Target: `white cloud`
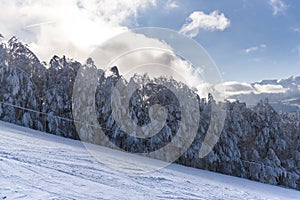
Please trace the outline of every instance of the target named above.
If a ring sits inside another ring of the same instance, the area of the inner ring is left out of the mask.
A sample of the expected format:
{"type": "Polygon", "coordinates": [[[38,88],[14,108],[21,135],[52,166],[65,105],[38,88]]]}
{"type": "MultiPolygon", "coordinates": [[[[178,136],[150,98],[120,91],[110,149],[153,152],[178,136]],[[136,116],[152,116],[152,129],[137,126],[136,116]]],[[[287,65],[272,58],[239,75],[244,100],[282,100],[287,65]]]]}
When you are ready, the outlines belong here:
{"type": "MultiPolygon", "coordinates": [[[[82,62],[88,57],[94,48],[108,39],[129,29],[123,24],[129,20],[134,20],[140,10],[156,4],[156,0],[130,0],[124,1],[118,0],[70,0],[66,1],[54,0],[53,1],[41,0],[7,1],[0,0],[2,11],[0,14],[0,30],[7,39],[14,35],[29,44],[31,49],[42,60],[48,61],[54,55],[71,57],[82,62]]],[[[176,80],[180,80],[192,87],[196,87],[204,82],[199,78],[202,72],[200,68],[195,69],[186,61],[180,59],[174,54],[169,46],[156,39],[152,39],[132,33],[131,37],[127,37],[118,43],[111,43],[104,52],[101,56],[110,56],[109,53],[115,54],[122,50],[134,49],[136,44],[141,44],[169,50],[169,53],[156,51],[145,52],[141,51],[123,58],[112,64],[118,65],[121,73],[125,72],[146,63],[150,63],[154,61],[160,64],[153,69],[149,67],[145,70],[141,69],[142,74],[150,68],[154,74],[173,76],[176,80]],[[171,70],[165,67],[172,66],[171,70]]],[[[210,30],[224,30],[230,23],[224,16],[216,11],[206,16],[196,12],[191,18],[198,27],[210,30]],[[197,19],[193,16],[201,17],[197,19]]],[[[108,67],[104,64],[99,63],[98,67],[108,67]]],[[[173,7],[176,5],[171,3],[170,6],[173,7]]],[[[187,23],[186,28],[190,27],[187,23]]]]}
{"type": "Polygon", "coordinates": [[[179,7],[179,5],[175,2],[177,1],[169,0],[168,0],[166,4],[166,8],[169,9],[174,9],[179,7]]]}
{"type": "Polygon", "coordinates": [[[248,53],[255,51],[259,50],[258,49],[258,46],[253,46],[255,47],[250,47],[245,49],[245,52],[248,53]]]}
{"type": "Polygon", "coordinates": [[[292,32],[293,31],[297,33],[300,33],[300,28],[296,27],[292,28],[292,32]]]}
{"type": "MultiPolygon", "coordinates": [[[[152,5],[156,5],[156,0],[128,0],[124,1],[120,0],[70,0],[66,1],[54,0],[52,1],[42,0],[8,1],[0,0],[2,7],[2,12],[0,12],[0,31],[7,37],[15,35],[30,45],[30,49],[42,60],[48,61],[55,54],[59,56],[65,55],[80,61],[83,63],[93,50],[101,44],[104,49],[98,49],[100,52],[98,58],[92,56],[97,67],[105,68],[116,64],[122,74],[133,69],[138,73],[143,73],[147,72],[150,76],[153,71],[153,76],[162,75],[172,76],[177,80],[187,83],[189,86],[194,87],[202,83],[199,79],[202,70],[196,70],[186,61],[179,59],[168,45],[156,39],[152,39],[145,36],[129,32],[125,38],[119,38],[105,46],[105,41],[120,33],[128,31],[128,28],[122,24],[127,20],[131,20],[138,16],[138,11],[152,5]],[[114,59],[112,56],[138,48],[140,44],[146,47],[155,47],[159,49],[166,49],[169,53],[164,51],[160,52],[156,50],[150,51],[138,51],[133,54],[127,54],[120,59],[113,63],[104,63],[100,61],[114,59]],[[139,68],[145,63],[152,63],[155,61],[160,64],[153,68],[139,68]],[[172,69],[167,69],[167,66],[172,66],[172,69]]],[[[174,1],[169,1],[172,8],[177,6],[174,1]]],[[[125,77],[130,74],[124,74],[125,77]]]]}
{"type": "Polygon", "coordinates": [[[260,47],[262,48],[266,48],[268,46],[265,44],[261,44],[260,47]]]}
{"type": "Polygon", "coordinates": [[[198,35],[200,29],[208,30],[212,31],[219,30],[223,31],[225,29],[230,26],[230,20],[225,17],[223,13],[219,14],[219,12],[218,11],[214,11],[209,14],[205,14],[204,12],[200,11],[196,11],[192,13],[191,13],[187,19],[187,23],[183,25],[181,29],[180,28],[180,33],[182,33],[190,37],[194,37],[198,35]]]}
{"type": "Polygon", "coordinates": [[[134,73],[141,74],[147,73],[152,78],[161,76],[172,77],[176,80],[185,83],[191,87],[195,87],[203,82],[203,80],[199,78],[202,74],[202,68],[195,68],[187,61],[183,60],[176,56],[171,46],[159,40],[147,37],[143,35],[134,33],[129,31],[118,36],[100,45],[91,57],[92,57],[95,62],[96,66],[100,66],[103,68],[108,68],[115,65],[118,66],[120,72],[125,79],[129,80],[134,73]],[[122,55],[117,57],[116,55],[122,55]]]}
{"type": "Polygon", "coordinates": [[[265,49],[267,46],[266,44],[260,44],[260,45],[247,48],[243,51],[245,51],[245,53],[250,53],[256,51],[265,49]]]}
{"type": "Polygon", "coordinates": [[[151,5],[156,5],[156,0],[129,0],[125,1],[117,0],[70,0],[66,1],[56,0],[51,1],[43,0],[38,0],[10,1],[0,0],[1,7],[0,18],[0,31],[7,38],[14,35],[29,44],[32,50],[43,60],[48,60],[55,54],[62,55],[66,55],[83,61],[87,57],[94,47],[109,38],[127,29],[123,24],[130,19],[134,20],[137,15],[139,10],[144,9],[151,5]]]}
{"type": "Polygon", "coordinates": [[[251,94],[249,93],[254,92],[254,88],[250,85],[252,84],[238,82],[234,81],[229,81],[231,82],[227,82],[223,83],[226,93],[229,96],[241,94],[251,94]]]}
{"type": "Polygon", "coordinates": [[[221,84],[215,85],[208,84],[206,83],[198,85],[197,88],[201,97],[205,97],[207,95],[207,91],[216,91],[215,94],[221,94],[225,89],[225,96],[227,100],[233,100],[232,97],[244,94],[246,95],[249,94],[274,94],[285,93],[290,89],[286,88],[285,89],[282,85],[268,84],[251,84],[243,82],[229,81],[221,84]]]}
{"type": "Polygon", "coordinates": [[[283,88],[283,86],[279,85],[265,84],[267,85],[256,84],[253,86],[255,90],[255,93],[259,94],[262,93],[284,93],[288,90],[287,88],[283,88]]]}
{"type": "Polygon", "coordinates": [[[273,15],[276,15],[280,13],[284,13],[285,11],[288,7],[283,0],[269,0],[269,3],[273,10],[273,15]]]}
{"type": "Polygon", "coordinates": [[[247,94],[251,94],[251,93],[255,94],[270,93],[284,93],[288,91],[288,89],[283,87],[282,85],[266,84],[254,84],[254,85],[247,83],[238,82],[234,81],[229,81],[231,82],[224,82],[223,85],[225,89],[226,96],[229,97],[230,97],[234,95],[247,94]]]}

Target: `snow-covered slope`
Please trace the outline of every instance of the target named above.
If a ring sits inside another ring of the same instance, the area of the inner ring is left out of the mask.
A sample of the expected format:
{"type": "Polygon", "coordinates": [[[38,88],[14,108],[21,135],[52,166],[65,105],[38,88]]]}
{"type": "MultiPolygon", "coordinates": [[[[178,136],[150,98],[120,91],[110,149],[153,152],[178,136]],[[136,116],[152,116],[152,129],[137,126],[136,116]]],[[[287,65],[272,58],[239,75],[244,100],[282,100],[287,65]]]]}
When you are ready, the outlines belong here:
{"type": "MultiPolygon", "coordinates": [[[[80,141],[72,140],[44,133],[2,122],[0,122],[0,199],[299,199],[300,195],[299,191],[282,188],[224,175],[214,173],[173,164],[168,167],[155,172],[138,175],[136,174],[131,175],[112,170],[110,167],[96,160],[89,154],[80,141]]],[[[110,152],[114,152],[114,155],[118,155],[115,150],[103,148],[104,154],[108,156],[110,152]]]]}

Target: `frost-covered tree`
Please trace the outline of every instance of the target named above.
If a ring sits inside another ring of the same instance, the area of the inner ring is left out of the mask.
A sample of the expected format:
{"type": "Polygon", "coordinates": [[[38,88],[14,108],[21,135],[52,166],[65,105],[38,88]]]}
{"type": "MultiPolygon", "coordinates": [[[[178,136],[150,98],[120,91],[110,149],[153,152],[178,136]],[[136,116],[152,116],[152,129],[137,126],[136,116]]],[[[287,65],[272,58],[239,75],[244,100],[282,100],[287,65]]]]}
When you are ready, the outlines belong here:
{"type": "MultiPolygon", "coordinates": [[[[97,68],[90,58],[83,65],[74,60],[63,57],[54,56],[49,63],[41,63],[28,47],[14,37],[6,43],[0,44],[0,120],[2,120],[62,136],[81,140],[114,148],[119,148],[129,152],[149,154],[167,145],[175,138],[185,111],[190,105],[180,105],[180,101],[170,88],[176,89],[181,96],[197,101],[200,114],[198,119],[191,118],[183,128],[187,134],[194,125],[198,130],[192,143],[187,150],[176,162],[185,165],[209,170],[272,184],[282,185],[293,188],[300,189],[300,121],[299,116],[291,116],[284,113],[278,114],[269,103],[267,99],[261,101],[253,108],[247,107],[245,103],[235,102],[226,102],[226,117],[224,126],[221,132],[220,138],[209,154],[203,158],[199,158],[199,152],[212,120],[216,121],[221,117],[212,112],[212,106],[217,104],[211,95],[206,98],[200,97],[186,85],[171,78],[161,77],[152,79],[145,75],[135,75],[128,80],[123,78],[116,65],[106,71],[97,68]],[[136,137],[139,129],[132,129],[140,126],[147,127],[148,124],[153,124],[152,128],[157,128],[156,134],[151,135],[150,129],[142,128],[149,137],[142,138],[136,137]],[[153,117],[156,113],[151,110],[157,104],[163,106],[166,111],[166,116],[160,115],[153,117]],[[122,123],[118,123],[118,119],[122,119],[122,123]],[[126,130],[131,130],[129,134],[126,130]]],[[[182,148],[183,142],[177,141],[174,151],[182,148]]],[[[155,155],[154,158],[168,160],[168,156],[155,155]]]]}
{"type": "Polygon", "coordinates": [[[81,66],[81,63],[75,61],[66,59],[65,57],[60,58],[57,56],[55,56],[51,59],[49,67],[46,71],[43,94],[42,112],[49,114],[45,118],[47,125],[46,130],[49,132],[66,137],[73,138],[77,138],[76,132],[72,120],[72,101],[73,85],[78,71],[81,66]]]}

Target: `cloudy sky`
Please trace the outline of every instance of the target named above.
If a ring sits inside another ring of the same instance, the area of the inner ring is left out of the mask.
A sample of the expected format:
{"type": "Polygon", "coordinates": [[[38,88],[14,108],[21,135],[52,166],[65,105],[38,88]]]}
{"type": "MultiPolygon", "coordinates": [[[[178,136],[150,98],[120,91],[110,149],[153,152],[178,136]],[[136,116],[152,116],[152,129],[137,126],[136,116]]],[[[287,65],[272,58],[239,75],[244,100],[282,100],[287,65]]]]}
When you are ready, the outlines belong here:
{"type": "Polygon", "coordinates": [[[217,65],[224,81],[254,82],[263,79],[286,78],[292,75],[300,75],[300,1],[296,0],[230,0],[226,1],[216,0],[130,0],[123,1],[111,0],[27,0],[14,1],[0,0],[1,5],[0,20],[0,32],[6,40],[15,35],[22,41],[28,43],[31,49],[43,60],[49,61],[52,55],[66,55],[80,60],[90,53],[93,48],[109,38],[126,30],[139,27],[161,27],[175,30],[195,40],[205,48],[217,65]]]}

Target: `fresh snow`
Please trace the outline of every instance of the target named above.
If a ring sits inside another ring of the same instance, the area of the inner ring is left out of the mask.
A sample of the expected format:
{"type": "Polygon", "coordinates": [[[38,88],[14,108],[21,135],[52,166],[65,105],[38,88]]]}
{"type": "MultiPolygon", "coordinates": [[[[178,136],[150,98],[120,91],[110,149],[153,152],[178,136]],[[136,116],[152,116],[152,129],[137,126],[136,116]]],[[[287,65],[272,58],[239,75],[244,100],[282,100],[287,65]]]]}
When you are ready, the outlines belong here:
{"type": "MultiPolygon", "coordinates": [[[[81,142],[52,135],[40,132],[3,122],[0,123],[0,199],[119,199],[232,199],[300,199],[300,191],[293,190],[247,180],[174,164],[154,172],[139,174],[129,174],[114,170],[104,163],[92,157],[81,142]]],[[[118,151],[103,148],[103,160],[107,159],[110,155],[118,156],[118,151]]]]}

